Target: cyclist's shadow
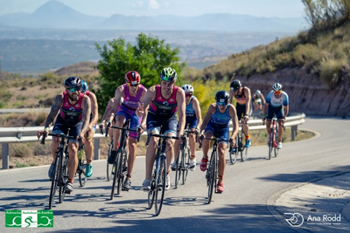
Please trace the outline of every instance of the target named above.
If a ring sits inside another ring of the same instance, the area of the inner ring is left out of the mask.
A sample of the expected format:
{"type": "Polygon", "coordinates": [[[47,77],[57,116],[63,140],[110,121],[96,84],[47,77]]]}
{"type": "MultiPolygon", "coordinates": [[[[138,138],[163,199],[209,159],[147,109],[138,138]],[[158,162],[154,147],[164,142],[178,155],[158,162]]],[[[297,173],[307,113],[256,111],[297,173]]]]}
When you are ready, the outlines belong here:
{"type": "Polygon", "coordinates": [[[198,197],[194,196],[184,196],[182,197],[169,197],[164,199],[164,205],[175,206],[197,206],[206,205],[207,200],[207,197],[201,197],[203,196],[198,197]]]}

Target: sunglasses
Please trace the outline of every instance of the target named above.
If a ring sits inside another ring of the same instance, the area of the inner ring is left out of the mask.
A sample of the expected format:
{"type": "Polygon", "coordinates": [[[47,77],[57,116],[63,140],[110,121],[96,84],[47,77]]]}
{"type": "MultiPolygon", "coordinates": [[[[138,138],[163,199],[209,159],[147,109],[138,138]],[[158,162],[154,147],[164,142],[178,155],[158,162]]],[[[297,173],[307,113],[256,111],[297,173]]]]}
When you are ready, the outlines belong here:
{"type": "Polygon", "coordinates": [[[130,82],[132,83],[127,83],[128,86],[137,86],[140,84],[138,82],[134,81],[130,82]]]}
{"type": "Polygon", "coordinates": [[[187,97],[191,97],[193,95],[190,93],[186,93],[185,96],[187,97]]]}
{"type": "Polygon", "coordinates": [[[282,91],[281,90],[279,91],[274,91],[274,94],[281,94],[282,91]]]}
{"type": "Polygon", "coordinates": [[[216,103],[220,106],[226,106],[228,104],[225,102],[218,102],[216,103]]]}
{"type": "Polygon", "coordinates": [[[77,92],[81,91],[81,88],[67,88],[67,90],[70,90],[68,91],[72,92],[79,91],[77,92]]]}

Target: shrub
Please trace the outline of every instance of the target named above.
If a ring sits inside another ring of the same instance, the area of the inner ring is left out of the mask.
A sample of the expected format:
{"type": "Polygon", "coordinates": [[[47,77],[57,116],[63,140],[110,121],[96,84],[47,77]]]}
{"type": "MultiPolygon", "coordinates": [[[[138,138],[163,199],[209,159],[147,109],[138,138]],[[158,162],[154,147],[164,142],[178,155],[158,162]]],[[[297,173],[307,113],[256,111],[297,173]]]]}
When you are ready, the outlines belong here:
{"type": "Polygon", "coordinates": [[[332,89],[333,89],[339,84],[340,80],[339,74],[342,69],[344,70],[346,69],[347,61],[345,60],[339,60],[329,59],[321,62],[320,67],[320,76],[321,80],[327,84],[332,89]]]}
{"type": "Polygon", "coordinates": [[[31,147],[25,144],[21,143],[17,144],[12,144],[12,156],[17,157],[28,157],[32,155],[33,153],[33,152],[31,147]]]}

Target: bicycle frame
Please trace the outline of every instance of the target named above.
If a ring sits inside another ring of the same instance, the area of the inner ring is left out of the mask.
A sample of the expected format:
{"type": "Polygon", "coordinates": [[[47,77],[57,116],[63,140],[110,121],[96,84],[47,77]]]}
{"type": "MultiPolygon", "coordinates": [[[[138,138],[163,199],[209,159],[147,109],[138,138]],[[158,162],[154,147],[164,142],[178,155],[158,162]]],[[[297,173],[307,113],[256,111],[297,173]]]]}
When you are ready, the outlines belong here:
{"type": "Polygon", "coordinates": [[[269,137],[270,137],[269,151],[268,158],[270,160],[272,156],[272,150],[274,150],[274,156],[277,157],[279,150],[277,147],[276,137],[277,139],[278,137],[278,129],[277,118],[273,116],[270,129],[270,133],[269,137]]]}

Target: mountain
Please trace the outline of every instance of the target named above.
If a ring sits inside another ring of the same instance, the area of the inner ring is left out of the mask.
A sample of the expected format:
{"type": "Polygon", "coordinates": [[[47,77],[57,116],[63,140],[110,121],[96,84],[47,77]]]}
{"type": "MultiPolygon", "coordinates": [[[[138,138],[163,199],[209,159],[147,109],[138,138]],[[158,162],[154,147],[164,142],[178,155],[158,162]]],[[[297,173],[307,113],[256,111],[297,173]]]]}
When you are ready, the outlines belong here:
{"type": "Polygon", "coordinates": [[[76,11],[62,3],[57,1],[49,1],[40,7],[34,12],[31,14],[21,14],[15,15],[15,14],[0,16],[0,22],[7,25],[12,26],[26,28],[56,28],[75,29],[79,28],[84,29],[90,28],[91,26],[99,23],[106,19],[103,17],[91,16],[80,13],[76,11]]]}
{"type": "Polygon", "coordinates": [[[11,26],[24,28],[67,29],[106,29],[129,30],[172,30],[195,31],[225,31],[240,32],[244,31],[291,32],[297,32],[305,28],[306,24],[305,19],[301,18],[270,18],[256,17],[249,15],[230,14],[226,13],[216,14],[207,14],[191,17],[185,17],[172,15],[146,16],[126,16],[118,14],[113,15],[108,18],[88,15],[80,13],[60,2],[56,1],[50,1],[39,7],[33,14],[18,13],[0,16],[0,26],[3,28],[11,26]]]}

